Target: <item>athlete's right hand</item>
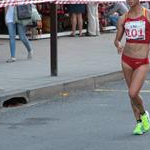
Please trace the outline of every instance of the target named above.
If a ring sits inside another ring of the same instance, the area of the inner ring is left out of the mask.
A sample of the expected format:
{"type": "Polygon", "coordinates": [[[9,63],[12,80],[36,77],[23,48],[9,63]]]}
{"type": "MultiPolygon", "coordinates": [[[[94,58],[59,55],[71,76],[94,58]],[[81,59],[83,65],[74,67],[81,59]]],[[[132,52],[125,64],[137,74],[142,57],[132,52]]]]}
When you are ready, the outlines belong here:
{"type": "Polygon", "coordinates": [[[118,52],[118,54],[121,54],[123,52],[124,48],[124,47],[121,42],[118,42],[117,48],[118,52]]]}

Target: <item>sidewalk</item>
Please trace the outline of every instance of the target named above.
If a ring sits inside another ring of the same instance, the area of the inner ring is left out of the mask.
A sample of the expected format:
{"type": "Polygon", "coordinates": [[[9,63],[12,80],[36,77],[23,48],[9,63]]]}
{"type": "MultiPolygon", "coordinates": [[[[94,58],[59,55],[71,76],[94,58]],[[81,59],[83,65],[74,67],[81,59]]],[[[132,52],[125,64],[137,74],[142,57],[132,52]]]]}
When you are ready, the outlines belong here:
{"type": "MultiPolygon", "coordinates": [[[[42,88],[46,89],[46,87],[53,87],[57,85],[59,85],[60,90],[62,90],[62,86],[60,89],[60,85],[67,84],[74,81],[81,81],[89,78],[101,76],[109,74],[113,72],[117,72],[121,70],[120,61],[120,57],[117,53],[113,43],[115,37],[115,33],[106,33],[96,37],[64,37],[58,38],[58,77],[51,77],[50,74],[50,39],[47,39],[31,41],[34,51],[34,56],[33,60],[27,60],[27,52],[23,44],[19,41],[17,41],[17,49],[16,54],[17,61],[13,63],[5,63],[9,56],[9,45],[8,40],[0,40],[0,96],[0,101],[3,101],[9,97],[13,97],[16,93],[20,96],[21,92],[24,96],[24,92],[27,94],[25,94],[31,101],[31,97],[37,98],[36,94],[40,92],[41,96],[43,95],[43,98],[45,92],[42,88]]],[[[56,86],[55,88],[57,92],[56,86]]],[[[47,93],[50,91],[46,91],[47,93]]]]}

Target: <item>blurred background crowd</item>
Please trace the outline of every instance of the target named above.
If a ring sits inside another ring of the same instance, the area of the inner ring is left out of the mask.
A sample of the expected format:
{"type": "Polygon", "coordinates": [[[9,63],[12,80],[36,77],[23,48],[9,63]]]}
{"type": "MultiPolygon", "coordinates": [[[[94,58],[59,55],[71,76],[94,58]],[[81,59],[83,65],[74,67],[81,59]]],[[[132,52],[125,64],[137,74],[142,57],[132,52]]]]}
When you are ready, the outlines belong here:
{"type": "MultiPolygon", "coordinates": [[[[90,36],[96,36],[100,35],[101,32],[104,32],[107,27],[109,27],[113,26],[114,28],[111,29],[115,29],[119,16],[128,11],[128,7],[125,2],[111,2],[109,3],[89,4],[78,4],[70,5],[72,4],[62,5],[57,5],[58,25],[58,32],[72,31],[70,32],[72,33],[68,35],[71,36],[75,36],[77,35],[76,30],[79,30],[78,35],[81,36],[85,35],[90,36]],[[81,31],[86,28],[86,34],[81,31]]],[[[41,31],[39,31],[43,34],[50,33],[50,16],[49,14],[51,13],[50,4],[48,3],[39,3],[41,4],[36,4],[37,9],[41,16],[43,25],[41,31]]],[[[0,8],[0,34],[7,34],[8,32],[5,23],[5,10],[4,8],[0,8]]],[[[143,6],[149,9],[149,6],[150,2],[141,2],[143,6]]],[[[28,32],[34,29],[33,28],[33,27],[28,27],[28,32]]],[[[29,34],[38,34],[37,32],[33,32],[29,34]]]]}

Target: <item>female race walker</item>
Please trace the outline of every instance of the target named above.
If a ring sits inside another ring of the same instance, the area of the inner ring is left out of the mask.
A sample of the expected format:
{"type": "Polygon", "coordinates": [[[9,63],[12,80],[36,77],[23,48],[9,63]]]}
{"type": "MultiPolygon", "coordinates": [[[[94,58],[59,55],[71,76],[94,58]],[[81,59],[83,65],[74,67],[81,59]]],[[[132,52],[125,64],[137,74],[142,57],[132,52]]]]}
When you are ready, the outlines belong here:
{"type": "Polygon", "coordinates": [[[140,0],[126,0],[127,3],[130,7],[129,11],[119,18],[117,26],[117,32],[116,37],[114,43],[117,49],[119,54],[122,54],[122,62],[121,62],[124,75],[128,88],[128,90],[129,96],[131,100],[131,104],[137,123],[134,130],[133,129],[133,134],[141,135],[142,134],[149,131],[150,129],[150,124],[149,115],[147,111],[146,112],[140,95],[140,91],[144,82],[144,81],[149,70],[149,61],[148,57],[149,53],[150,33],[150,11],[142,7],[139,1],[140,0]],[[126,37],[126,43],[124,47],[120,42],[123,36],[123,35],[125,31],[126,37]]]}

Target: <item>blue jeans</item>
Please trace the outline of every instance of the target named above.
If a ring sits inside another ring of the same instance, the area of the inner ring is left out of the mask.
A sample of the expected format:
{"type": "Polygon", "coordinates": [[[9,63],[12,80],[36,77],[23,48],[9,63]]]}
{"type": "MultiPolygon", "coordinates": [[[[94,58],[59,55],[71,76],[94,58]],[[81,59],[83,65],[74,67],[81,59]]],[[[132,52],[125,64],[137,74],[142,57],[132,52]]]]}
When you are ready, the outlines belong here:
{"type": "Polygon", "coordinates": [[[117,22],[119,17],[114,15],[110,15],[109,18],[110,22],[113,26],[117,26],[117,22]]]}
{"type": "Polygon", "coordinates": [[[28,52],[31,52],[32,49],[28,39],[25,33],[25,27],[21,24],[8,23],[7,25],[8,29],[9,36],[10,40],[9,38],[10,49],[11,57],[15,57],[16,49],[16,38],[15,40],[16,36],[16,29],[17,29],[20,40],[21,40],[27,49],[28,52]]]}

